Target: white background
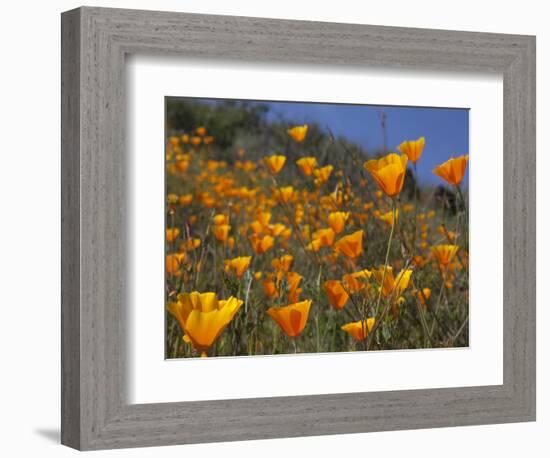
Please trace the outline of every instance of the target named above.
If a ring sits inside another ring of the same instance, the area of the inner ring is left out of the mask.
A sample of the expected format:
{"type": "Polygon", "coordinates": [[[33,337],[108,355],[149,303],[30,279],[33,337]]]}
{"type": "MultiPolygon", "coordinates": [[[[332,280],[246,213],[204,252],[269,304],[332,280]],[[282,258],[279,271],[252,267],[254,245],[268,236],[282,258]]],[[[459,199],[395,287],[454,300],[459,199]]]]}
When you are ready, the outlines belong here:
{"type": "MultiPolygon", "coordinates": [[[[0,450],[4,456],[69,456],[77,453],[58,445],[59,403],[60,218],[59,101],[59,12],[79,5],[71,1],[39,2],[8,2],[2,9],[0,33],[2,52],[0,119],[0,193],[2,201],[2,220],[0,226],[0,346],[3,365],[0,380],[1,432],[0,450]]],[[[520,2],[484,2],[469,0],[444,5],[439,1],[358,2],[353,0],[333,2],[279,0],[275,2],[206,0],[106,1],[95,0],[96,5],[209,13],[439,28],[537,35],[538,124],[538,284],[543,285],[550,272],[544,260],[550,254],[548,242],[543,235],[549,231],[547,214],[543,212],[550,185],[543,173],[550,165],[546,153],[550,146],[543,129],[549,122],[548,86],[550,65],[550,34],[542,2],[531,0],[520,2]]],[[[549,453],[550,403],[547,387],[550,368],[548,357],[550,318],[544,306],[549,297],[542,285],[538,289],[538,419],[536,423],[482,426],[398,432],[216,444],[100,452],[97,456],[178,456],[190,454],[206,457],[238,457],[354,454],[419,457],[461,457],[486,453],[501,457],[533,456],[544,457],[549,453]]]]}
{"type": "Polygon", "coordinates": [[[373,69],[352,70],[345,68],[309,66],[267,66],[259,64],[227,62],[213,64],[198,60],[135,56],[127,62],[129,156],[131,160],[130,251],[133,257],[127,261],[130,268],[129,361],[130,403],[166,402],[430,388],[502,384],[502,278],[503,224],[498,224],[487,230],[494,220],[502,222],[503,189],[502,184],[502,76],[373,69]],[[470,348],[407,351],[336,353],[324,355],[285,355],[245,358],[201,358],[164,361],[164,310],[158,304],[163,304],[164,262],[164,162],[151,151],[163,151],[164,145],[164,95],[203,95],[247,99],[289,100],[421,106],[470,107],[470,191],[475,197],[470,202],[470,348]],[[376,377],[330,377],[325,374],[350,374],[363,367],[376,377]],[[220,374],[239,373],[239,377],[227,377],[223,384],[219,383],[220,374]],[[177,383],[165,384],[166,380],[185,380],[185,390],[177,383]],[[288,378],[286,374],[292,374],[292,383],[280,383],[288,378]],[[221,87],[217,81],[231,81],[221,87]]]}

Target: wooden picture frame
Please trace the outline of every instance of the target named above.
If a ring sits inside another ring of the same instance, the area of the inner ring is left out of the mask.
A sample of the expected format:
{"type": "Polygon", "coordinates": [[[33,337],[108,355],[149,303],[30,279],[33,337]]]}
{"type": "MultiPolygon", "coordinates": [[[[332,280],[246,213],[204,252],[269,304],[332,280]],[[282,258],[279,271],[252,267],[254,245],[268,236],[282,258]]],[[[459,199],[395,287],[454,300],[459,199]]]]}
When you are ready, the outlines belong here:
{"type": "Polygon", "coordinates": [[[84,7],[62,13],[62,443],[81,450],[256,439],[527,421],[535,420],[535,37],[527,36],[251,18],[84,7]],[[125,337],[126,277],[125,205],[126,193],[125,106],[125,55],[140,53],[292,63],[393,67],[453,71],[494,72],[504,75],[504,302],[503,385],[395,391],[135,405],[126,403],[125,337]]]}

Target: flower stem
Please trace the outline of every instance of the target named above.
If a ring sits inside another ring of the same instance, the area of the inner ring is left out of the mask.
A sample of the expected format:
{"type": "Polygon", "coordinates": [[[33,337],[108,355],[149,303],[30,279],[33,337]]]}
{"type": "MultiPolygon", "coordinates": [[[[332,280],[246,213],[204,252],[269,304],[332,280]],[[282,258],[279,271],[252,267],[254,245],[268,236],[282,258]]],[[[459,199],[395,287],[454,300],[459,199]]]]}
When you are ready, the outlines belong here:
{"type": "Polygon", "coordinates": [[[417,187],[417,181],[418,177],[417,170],[417,166],[416,161],[413,165],[414,171],[414,182],[413,180],[414,188],[413,194],[414,204],[414,227],[412,247],[412,253],[414,257],[416,250],[416,240],[418,227],[417,214],[418,208],[417,187]]]}
{"type": "Polygon", "coordinates": [[[378,315],[382,294],[383,288],[385,283],[386,273],[388,267],[389,257],[390,252],[396,223],[396,205],[394,197],[392,200],[392,224],[386,252],[384,267],[381,283],[378,296],[376,305],[375,312],[377,318],[371,333],[369,333],[369,337],[367,343],[367,349],[369,349],[374,335],[376,331],[380,324],[378,319],[378,315]]]}

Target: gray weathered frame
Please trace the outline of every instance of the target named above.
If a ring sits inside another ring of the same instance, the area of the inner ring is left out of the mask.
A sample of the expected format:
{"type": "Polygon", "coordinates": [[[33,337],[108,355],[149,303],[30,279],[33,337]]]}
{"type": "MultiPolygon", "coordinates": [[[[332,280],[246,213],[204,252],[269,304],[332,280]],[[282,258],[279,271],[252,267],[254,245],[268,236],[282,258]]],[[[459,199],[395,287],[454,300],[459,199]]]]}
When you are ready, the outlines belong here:
{"type": "Polygon", "coordinates": [[[526,36],[281,20],[83,7],[62,14],[62,443],[82,450],[346,433],[526,421],[535,420],[535,37],[526,36]],[[504,80],[504,385],[439,389],[137,405],[130,405],[125,401],[124,308],[126,302],[125,279],[125,105],[124,56],[131,53],[147,53],[277,62],[412,68],[502,73],[504,80]]]}

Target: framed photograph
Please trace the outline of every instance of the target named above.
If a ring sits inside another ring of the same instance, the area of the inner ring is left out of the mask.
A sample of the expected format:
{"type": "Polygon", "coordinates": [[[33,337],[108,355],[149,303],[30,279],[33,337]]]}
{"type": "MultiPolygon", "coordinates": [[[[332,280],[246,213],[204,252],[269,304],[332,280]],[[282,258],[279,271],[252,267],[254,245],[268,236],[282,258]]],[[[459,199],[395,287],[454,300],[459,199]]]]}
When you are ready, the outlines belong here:
{"type": "Polygon", "coordinates": [[[525,421],[535,420],[535,37],[525,36],[82,7],[62,14],[62,443],[81,450],[272,438],[525,421]]]}

